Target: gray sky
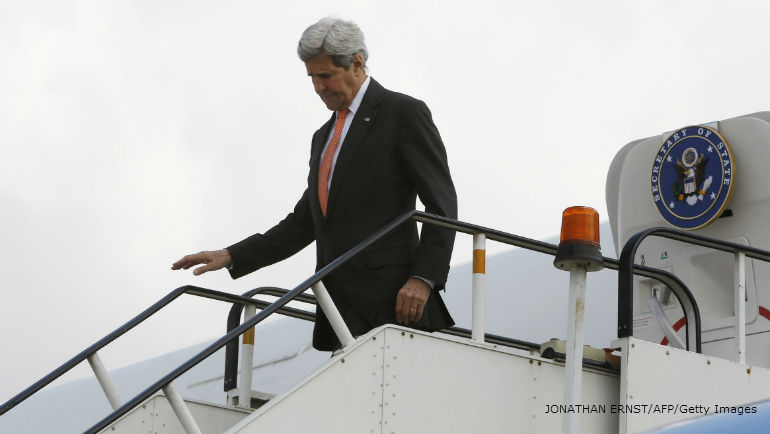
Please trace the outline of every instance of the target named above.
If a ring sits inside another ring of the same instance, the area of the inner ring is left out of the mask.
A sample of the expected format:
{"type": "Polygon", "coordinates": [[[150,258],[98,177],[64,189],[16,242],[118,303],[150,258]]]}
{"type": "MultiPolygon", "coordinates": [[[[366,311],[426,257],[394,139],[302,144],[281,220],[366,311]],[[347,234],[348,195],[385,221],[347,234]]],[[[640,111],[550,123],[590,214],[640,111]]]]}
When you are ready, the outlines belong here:
{"type": "MultiPolygon", "coordinates": [[[[357,21],[367,35],[370,74],[385,86],[427,101],[445,142],[459,198],[460,219],[533,238],[558,234],[562,209],[574,205],[589,205],[605,216],[604,179],[615,151],[630,141],[688,125],[770,109],[770,3],[763,1],[591,1],[569,2],[337,1],[292,3],[172,1],[0,1],[0,270],[3,301],[0,305],[0,401],[4,401],[174,289],[188,283],[237,293],[262,285],[295,286],[314,271],[312,247],[289,261],[233,282],[224,272],[198,277],[168,269],[184,253],[222,247],[273,225],[291,209],[305,187],[310,136],[330,115],[316,95],[294,50],[301,31],[321,17],[332,14],[357,21]]],[[[228,307],[216,302],[188,298],[104,352],[104,362],[110,369],[222,334],[228,307]]],[[[470,239],[459,236],[452,263],[470,260],[470,239]]],[[[66,379],[89,373],[82,368],[66,379]]]]}

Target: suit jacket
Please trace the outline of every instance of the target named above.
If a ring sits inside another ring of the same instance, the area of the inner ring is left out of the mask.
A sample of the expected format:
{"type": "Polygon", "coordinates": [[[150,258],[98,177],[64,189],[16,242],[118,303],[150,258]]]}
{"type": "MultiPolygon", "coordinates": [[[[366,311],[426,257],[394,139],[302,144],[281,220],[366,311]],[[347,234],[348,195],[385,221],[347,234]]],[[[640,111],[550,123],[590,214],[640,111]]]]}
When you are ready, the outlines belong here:
{"type": "MultiPolygon", "coordinates": [[[[317,193],[319,163],[324,145],[334,125],[335,115],[313,134],[307,188],[291,213],[264,234],[256,234],[227,248],[233,259],[231,277],[236,278],[291,256],[315,240],[317,253],[317,271],[397,217],[414,209],[418,194],[427,212],[452,218],[457,218],[457,199],[447,162],[446,151],[428,108],[423,102],[403,94],[389,91],[372,79],[342,144],[332,177],[326,216],[322,215],[317,193]]],[[[324,283],[352,333],[357,336],[385,323],[395,323],[395,302],[398,291],[411,275],[431,280],[436,284],[425,306],[422,319],[409,326],[430,331],[440,330],[454,324],[437,290],[443,288],[447,278],[454,239],[453,231],[425,224],[418,238],[416,222],[409,221],[381,239],[326,277],[324,283]]],[[[314,347],[320,350],[333,350],[339,343],[324,314],[318,309],[313,338],[314,347]]]]}

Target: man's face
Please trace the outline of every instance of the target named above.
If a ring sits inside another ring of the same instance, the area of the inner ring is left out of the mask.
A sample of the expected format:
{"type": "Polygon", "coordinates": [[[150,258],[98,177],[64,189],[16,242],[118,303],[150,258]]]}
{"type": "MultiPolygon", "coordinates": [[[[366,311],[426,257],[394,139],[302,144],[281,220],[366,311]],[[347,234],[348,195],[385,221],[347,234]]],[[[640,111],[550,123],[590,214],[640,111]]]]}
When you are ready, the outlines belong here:
{"type": "Polygon", "coordinates": [[[305,62],[307,73],[312,79],[315,91],[330,110],[340,110],[349,106],[364,81],[366,76],[363,70],[363,61],[360,55],[356,54],[348,70],[334,65],[330,57],[324,54],[320,54],[305,62]]]}

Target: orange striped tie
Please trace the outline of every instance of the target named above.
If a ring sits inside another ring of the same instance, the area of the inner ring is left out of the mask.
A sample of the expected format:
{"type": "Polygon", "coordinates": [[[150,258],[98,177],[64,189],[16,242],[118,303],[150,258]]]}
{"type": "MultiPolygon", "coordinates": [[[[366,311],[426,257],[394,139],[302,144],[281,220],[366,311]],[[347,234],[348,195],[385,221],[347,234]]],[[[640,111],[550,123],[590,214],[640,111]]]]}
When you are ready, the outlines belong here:
{"type": "Polygon", "coordinates": [[[339,142],[345,122],[345,118],[349,110],[346,108],[338,112],[334,132],[321,161],[319,169],[318,182],[318,196],[323,215],[326,216],[328,200],[328,182],[334,154],[339,142]]]}

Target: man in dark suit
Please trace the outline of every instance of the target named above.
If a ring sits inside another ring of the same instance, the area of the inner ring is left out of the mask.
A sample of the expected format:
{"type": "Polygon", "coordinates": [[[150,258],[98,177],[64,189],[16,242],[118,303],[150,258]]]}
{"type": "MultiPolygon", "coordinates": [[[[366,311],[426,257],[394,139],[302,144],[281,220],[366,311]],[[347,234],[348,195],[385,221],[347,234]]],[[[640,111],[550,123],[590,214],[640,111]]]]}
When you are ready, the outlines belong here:
{"type": "MultiPolygon", "coordinates": [[[[195,275],[227,267],[232,277],[237,278],[289,257],[316,240],[317,271],[398,216],[414,209],[418,194],[427,212],[453,218],[457,216],[456,194],[449,171],[445,149],[426,104],[411,97],[387,90],[366,74],[367,53],[362,32],[354,23],[325,17],[304,32],[297,48],[317,93],[334,115],[312,136],[308,186],[291,214],[264,234],[256,234],[222,250],[187,255],[173,265],[173,269],[188,268],[200,264],[207,264],[194,270],[195,275]]],[[[399,323],[429,331],[439,330],[454,324],[438,292],[446,283],[455,232],[425,224],[418,238],[416,222],[407,222],[325,277],[324,283],[352,334],[358,336],[384,323],[399,323]]],[[[314,347],[320,350],[333,350],[340,345],[324,314],[319,310],[314,331],[314,347]]]]}

